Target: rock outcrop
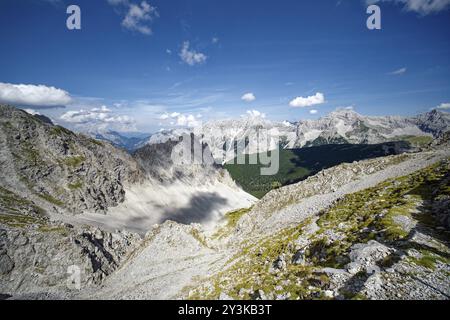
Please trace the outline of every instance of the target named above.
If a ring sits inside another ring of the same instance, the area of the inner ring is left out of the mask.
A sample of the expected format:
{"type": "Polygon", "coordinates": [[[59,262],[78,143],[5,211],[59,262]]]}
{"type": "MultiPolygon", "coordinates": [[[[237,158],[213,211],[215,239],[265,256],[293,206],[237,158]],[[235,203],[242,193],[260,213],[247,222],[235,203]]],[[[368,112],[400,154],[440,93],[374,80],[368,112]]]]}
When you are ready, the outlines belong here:
{"type": "Polygon", "coordinates": [[[83,135],[74,133],[62,127],[54,125],[18,109],[2,105],[0,109],[0,186],[35,203],[50,213],[76,215],[88,210],[103,213],[110,207],[115,206],[124,200],[125,196],[124,189],[125,185],[139,182],[143,177],[141,169],[131,156],[107,143],[98,141],[83,135]]]}

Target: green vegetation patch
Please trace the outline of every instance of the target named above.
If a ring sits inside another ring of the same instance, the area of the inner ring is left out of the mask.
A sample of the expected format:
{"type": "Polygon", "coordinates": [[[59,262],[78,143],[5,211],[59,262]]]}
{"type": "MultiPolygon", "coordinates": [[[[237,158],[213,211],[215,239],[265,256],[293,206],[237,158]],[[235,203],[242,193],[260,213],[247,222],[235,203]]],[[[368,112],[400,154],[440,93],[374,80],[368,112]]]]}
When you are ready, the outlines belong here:
{"type": "Polygon", "coordinates": [[[206,240],[197,229],[192,229],[190,232],[190,233],[201,245],[205,247],[209,247],[206,241],[206,240]]]}
{"type": "Polygon", "coordinates": [[[408,142],[409,143],[413,146],[420,147],[424,147],[428,145],[433,141],[433,137],[431,136],[403,136],[396,138],[396,139],[408,142]]]}
{"type": "MultiPolygon", "coordinates": [[[[298,149],[279,149],[279,170],[277,174],[270,176],[262,176],[260,171],[263,165],[259,164],[250,164],[249,157],[255,157],[255,155],[246,155],[245,160],[245,164],[237,164],[237,158],[225,164],[225,168],[227,169],[234,180],[247,192],[258,198],[262,198],[265,194],[274,189],[301,181],[312,175],[317,173],[324,169],[335,166],[342,163],[349,163],[356,161],[384,156],[388,155],[397,154],[400,145],[404,149],[408,149],[408,143],[394,142],[372,145],[330,144],[298,149]]],[[[257,155],[259,160],[260,155],[257,155]]]]}
{"type": "Polygon", "coordinates": [[[20,153],[18,156],[23,159],[35,165],[40,165],[44,163],[41,156],[40,152],[33,146],[31,142],[27,141],[22,141],[20,144],[20,149],[21,147],[20,153]]]}
{"type": "Polygon", "coordinates": [[[58,206],[63,206],[64,204],[63,202],[59,200],[48,194],[38,194],[39,197],[47,201],[48,202],[58,206]]]}
{"type": "MultiPolygon", "coordinates": [[[[278,273],[276,278],[270,271],[272,265],[279,255],[288,253],[288,255],[295,253],[293,242],[302,234],[304,226],[310,222],[309,220],[296,227],[286,229],[272,236],[264,238],[254,243],[244,247],[233,257],[227,262],[228,268],[210,279],[210,285],[201,286],[191,291],[190,299],[217,299],[222,292],[236,299],[250,299],[255,298],[251,295],[254,291],[261,290],[266,294],[270,292],[281,293],[289,293],[290,299],[305,298],[309,296],[307,292],[308,280],[312,277],[316,277],[308,266],[295,265],[291,263],[289,257],[286,258],[287,266],[283,272],[278,273]],[[279,284],[283,284],[281,289],[279,284]]],[[[322,275],[322,280],[327,282],[326,276],[322,275]]]]}
{"type": "Polygon", "coordinates": [[[5,214],[9,213],[13,214],[20,213],[23,211],[30,211],[40,216],[45,216],[45,211],[41,208],[35,205],[30,201],[21,197],[13,192],[5,188],[0,187],[0,206],[5,214]]]}
{"type": "Polygon", "coordinates": [[[89,141],[94,144],[98,146],[104,146],[104,143],[103,142],[93,138],[90,138],[89,141]]]}
{"type": "Polygon", "coordinates": [[[63,236],[67,236],[68,234],[68,232],[66,228],[62,226],[41,225],[40,225],[38,229],[39,232],[46,233],[52,232],[57,233],[63,236]]]}
{"type": "Polygon", "coordinates": [[[218,230],[212,237],[214,239],[219,239],[225,237],[230,234],[235,228],[238,222],[241,218],[244,215],[250,211],[251,211],[252,207],[248,208],[244,208],[229,212],[224,215],[224,217],[226,220],[226,225],[218,230]]]}
{"type": "Polygon", "coordinates": [[[34,217],[17,214],[8,214],[0,213],[0,224],[2,224],[6,225],[10,227],[19,228],[23,228],[27,227],[32,224],[38,224],[42,223],[42,219],[41,219],[34,217]]]}
{"type": "Polygon", "coordinates": [[[68,188],[72,190],[74,190],[81,189],[83,185],[83,182],[81,181],[76,181],[78,182],[68,184],[68,188]]]}
{"type": "Polygon", "coordinates": [[[50,134],[56,136],[60,136],[67,135],[71,136],[75,134],[71,131],[61,126],[55,125],[57,126],[53,126],[50,130],[50,134]]]}
{"type": "Polygon", "coordinates": [[[420,256],[418,257],[410,257],[409,259],[415,264],[434,271],[436,269],[436,265],[439,263],[446,264],[450,264],[450,258],[447,256],[442,256],[430,250],[426,249],[421,249],[419,250],[420,256]]]}
{"type": "Polygon", "coordinates": [[[64,160],[64,164],[66,164],[66,165],[74,168],[78,167],[86,160],[84,156],[71,156],[73,157],[69,157],[65,159],[64,160]]]}

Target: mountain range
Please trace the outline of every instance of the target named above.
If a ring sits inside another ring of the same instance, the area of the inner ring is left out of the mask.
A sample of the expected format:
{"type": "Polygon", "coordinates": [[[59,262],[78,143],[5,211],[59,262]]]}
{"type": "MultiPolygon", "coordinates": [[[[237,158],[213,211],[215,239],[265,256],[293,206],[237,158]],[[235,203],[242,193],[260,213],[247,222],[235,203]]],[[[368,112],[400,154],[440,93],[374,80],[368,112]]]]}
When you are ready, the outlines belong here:
{"type": "Polygon", "coordinates": [[[316,120],[301,120],[297,122],[281,122],[271,121],[259,116],[248,116],[237,119],[207,121],[201,127],[189,128],[179,128],[158,132],[145,139],[121,142],[117,134],[105,135],[103,138],[129,150],[135,149],[147,144],[156,144],[172,139],[176,139],[186,133],[193,132],[210,147],[214,158],[224,163],[234,158],[233,142],[238,142],[251,135],[257,130],[263,129],[266,136],[261,138],[268,140],[267,148],[258,147],[253,139],[248,142],[245,152],[249,154],[275,149],[278,142],[286,149],[291,149],[331,144],[376,144],[385,142],[405,140],[414,144],[418,142],[430,142],[433,138],[437,138],[450,129],[450,113],[434,110],[414,117],[388,116],[364,116],[350,109],[342,108],[316,120]]]}

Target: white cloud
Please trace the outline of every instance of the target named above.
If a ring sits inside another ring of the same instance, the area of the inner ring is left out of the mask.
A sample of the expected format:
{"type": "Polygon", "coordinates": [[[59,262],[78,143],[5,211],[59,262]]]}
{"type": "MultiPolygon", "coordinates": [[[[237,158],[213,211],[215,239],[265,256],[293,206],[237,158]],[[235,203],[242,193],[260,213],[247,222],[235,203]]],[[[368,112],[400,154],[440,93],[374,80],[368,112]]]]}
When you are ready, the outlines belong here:
{"type": "Polygon", "coordinates": [[[317,114],[318,112],[318,110],[314,109],[313,109],[308,112],[311,114],[317,114]]]}
{"type": "Polygon", "coordinates": [[[450,109],[450,103],[444,103],[440,104],[440,105],[435,108],[437,109],[450,109]]]}
{"type": "Polygon", "coordinates": [[[130,30],[137,31],[143,34],[148,35],[152,35],[152,29],[148,26],[148,22],[150,22],[160,16],[155,7],[151,6],[148,2],[143,1],[139,4],[130,4],[127,13],[121,25],[130,30]]]}
{"type": "Polygon", "coordinates": [[[263,120],[266,116],[266,114],[256,110],[247,110],[246,113],[248,117],[253,118],[263,118],[263,120]]]}
{"type": "Polygon", "coordinates": [[[170,49],[166,49],[166,53],[170,55],[172,54],[172,51],[170,49]]]}
{"type": "Polygon", "coordinates": [[[196,127],[200,125],[200,123],[195,117],[195,116],[188,114],[190,115],[179,115],[177,118],[177,122],[175,123],[179,126],[196,127]]]}
{"type": "Polygon", "coordinates": [[[393,2],[402,5],[405,10],[409,11],[413,11],[418,13],[422,15],[427,15],[432,13],[436,13],[447,9],[450,5],[450,0],[366,0],[367,5],[374,4],[380,2],[393,2]]]}
{"type": "Polygon", "coordinates": [[[185,127],[197,127],[201,125],[201,123],[198,119],[202,117],[202,115],[198,114],[195,116],[191,114],[182,114],[178,112],[174,112],[170,113],[166,113],[162,114],[159,118],[161,120],[170,120],[168,124],[173,125],[185,127]]]}
{"type": "Polygon", "coordinates": [[[34,115],[39,115],[41,114],[33,109],[25,109],[23,110],[29,114],[34,115]]]}
{"type": "Polygon", "coordinates": [[[392,75],[401,75],[405,73],[406,73],[407,69],[408,68],[404,67],[402,68],[401,68],[397,70],[393,71],[388,74],[392,75]]]}
{"type": "Polygon", "coordinates": [[[108,3],[113,6],[122,6],[126,8],[126,13],[121,23],[124,28],[134,31],[139,32],[145,35],[152,35],[152,30],[149,25],[154,19],[159,17],[159,14],[155,7],[154,7],[146,1],[144,0],[139,3],[135,4],[128,0],[107,0],[108,3]]]}
{"type": "Polygon", "coordinates": [[[247,102],[251,102],[255,100],[256,100],[256,98],[254,94],[252,93],[248,93],[244,94],[241,98],[242,100],[247,102]]]}
{"type": "Polygon", "coordinates": [[[189,41],[185,41],[182,46],[181,53],[180,51],[179,55],[182,60],[182,61],[191,66],[195,66],[194,65],[203,63],[207,60],[207,56],[204,54],[196,51],[192,49],[190,49],[190,45],[189,41]]]}
{"type": "Polygon", "coordinates": [[[43,85],[32,85],[18,84],[0,83],[0,102],[1,102],[19,105],[23,105],[47,107],[64,106],[71,102],[71,97],[66,91],[54,87],[50,87],[43,85]]]}
{"type": "Polygon", "coordinates": [[[217,37],[213,37],[211,41],[213,44],[217,44],[219,42],[219,38],[217,37]]]}
{"type": "Polygon", "coordinates": [[[319,92],[315,94],[316,95],[305,97],[297,97],[288,104],[292,107],[307,107],[315,105],[322,104],[325,102],[325,98],[323,94],[319,92]]]}
{"type": "Polygon", "coordinates": [[[100,129],[111,128],[117,129],[123,131],[129,131],[134,129],[135,122],[133,118],[127,115],[114,115],[112,111],[104,105],[99,108],[93,108],[89,110],[72,110],[67,112],[60,116],[60,119],[64,121],[69,123],[83,126],[83,127],[92,129],[93,128],[100,129]]]}

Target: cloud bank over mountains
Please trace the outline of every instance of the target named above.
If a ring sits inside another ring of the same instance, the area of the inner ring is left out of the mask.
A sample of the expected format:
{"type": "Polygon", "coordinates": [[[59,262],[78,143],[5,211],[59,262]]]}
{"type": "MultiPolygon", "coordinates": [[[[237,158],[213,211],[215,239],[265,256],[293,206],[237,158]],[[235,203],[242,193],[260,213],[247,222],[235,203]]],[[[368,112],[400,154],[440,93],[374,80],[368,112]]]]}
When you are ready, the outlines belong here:
{"type": "Polygon", "coordinates": [[[64,106],[70,103],[72,99],[67,91],[50,86],[40,85],[20,84],[0,83],[0,102],[23,106],[48,107],[53,107],[64,106]]]}
{"type": "Polygon", "coordinates": [[[100,108],[93,108],[89,110],[74,110],[68,111],[61,115],[60,119],[68,123],[74,124],[86,130],[101,129],[113,129],[123,131],[135,131],[135,120],[131,117],[127,115],[117,115],[113,114],[112,110],[105,106],[101,106],[100,108]]]}

